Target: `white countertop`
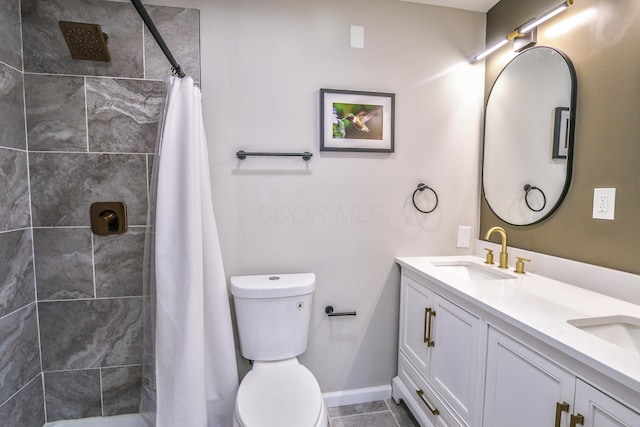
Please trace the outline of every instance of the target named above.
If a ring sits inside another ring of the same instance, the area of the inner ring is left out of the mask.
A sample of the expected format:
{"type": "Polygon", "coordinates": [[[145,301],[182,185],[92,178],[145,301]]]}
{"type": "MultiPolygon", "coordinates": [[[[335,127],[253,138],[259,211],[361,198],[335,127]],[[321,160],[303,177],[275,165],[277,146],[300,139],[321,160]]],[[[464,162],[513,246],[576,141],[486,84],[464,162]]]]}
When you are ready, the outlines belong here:
{"type": "Polygon", "coordinates": [[[571,325],[567,321],[573,319],[623,315],[640,319],[640,306],[531,273],[515,274],[512,269],[499,269],[497,265],[487,266],[482,258],[474,256],[447,256],[443,257],[399,257],[395,260],[404,268],[411,270],[418,275],[438,282],[443,288],[550,345],[573,358],[590,366],[615,381],[640,393],[640,356],[634,351],[625,349],[571,325]],[[433,264],[452,261],[469,262],[510,274],[513,279],[474,280],[464,279],[433,264]]]}

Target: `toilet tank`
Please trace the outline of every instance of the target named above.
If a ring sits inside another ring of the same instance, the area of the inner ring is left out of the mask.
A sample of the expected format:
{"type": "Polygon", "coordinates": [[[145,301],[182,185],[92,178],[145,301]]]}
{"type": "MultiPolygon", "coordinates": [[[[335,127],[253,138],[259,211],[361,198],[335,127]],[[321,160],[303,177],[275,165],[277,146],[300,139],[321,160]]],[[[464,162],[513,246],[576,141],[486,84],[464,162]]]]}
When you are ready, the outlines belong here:
{"type": "Polygon", "coordinates": [[[307,344],[313,293],[315,289],[315,273],[299,273],[297,274],[284,274],[241,276],[235,276],[230,279],[241,351],[242,355],[249,360],[266,361],[280,360],[297,356],[306,350],[307,344]]]}

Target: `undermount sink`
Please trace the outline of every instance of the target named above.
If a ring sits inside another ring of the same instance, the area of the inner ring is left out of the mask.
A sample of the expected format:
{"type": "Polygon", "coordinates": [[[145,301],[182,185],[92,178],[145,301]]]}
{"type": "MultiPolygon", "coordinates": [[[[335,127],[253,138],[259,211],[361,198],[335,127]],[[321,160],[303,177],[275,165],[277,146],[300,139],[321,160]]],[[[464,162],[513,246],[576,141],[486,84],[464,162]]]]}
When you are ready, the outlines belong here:
{"type": "Polygon", "coordinates": [[[433,265],[443,270],[453,274],[461,278],[469,280],[492,280],[515,279],[512,275],[498,271],[492,268],[479,265],[472,262],[458,261],[460,262],[435,262],[433,265]]]}
{"type": "Polygon", "coordinates": [[[574,319],[566,321],[571,325],[623,348],[630,350],[640,357],[640,318],[628,316],[609,316],[605,317],[601,317],[574,319]]]}

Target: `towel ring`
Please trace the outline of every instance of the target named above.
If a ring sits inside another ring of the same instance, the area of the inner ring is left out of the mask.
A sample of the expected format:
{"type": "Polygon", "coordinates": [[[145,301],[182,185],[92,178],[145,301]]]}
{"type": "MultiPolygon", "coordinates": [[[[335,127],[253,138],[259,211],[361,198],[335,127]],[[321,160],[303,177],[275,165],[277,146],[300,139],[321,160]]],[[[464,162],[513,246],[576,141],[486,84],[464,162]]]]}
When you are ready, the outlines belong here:
{"type": "Polygon", "coordinates": [[[546,197],[544,193],[540,188],[533,186],[529,184],[525,184],[524,188],[525,194],[525,202],[528,208],[534,212],[539,212],[543,210],[546,206],[546,197]],[[539,191],[542,196],[543,200],[543,203],[541,208],[539,209],[533,209],[529,203],[528,198],[529,192],[535,190],[539,191]]]}
{"type": "Polygon", "coordinates": [[[417,188],[416,189],[413,193],[412,197],[412,201],[414,206],[419,212],[427,214],[432,212],[437,208],[438,204],[438,196],[435,190],[423,183],[419,183],[417,188]],[[416,203],[415,198],[418,191],[420,191],[421,192],[425,190],[430,190],[433,194],[435,197],[435,204],[432,209],[426,211],[419,208],[416,203]]]}

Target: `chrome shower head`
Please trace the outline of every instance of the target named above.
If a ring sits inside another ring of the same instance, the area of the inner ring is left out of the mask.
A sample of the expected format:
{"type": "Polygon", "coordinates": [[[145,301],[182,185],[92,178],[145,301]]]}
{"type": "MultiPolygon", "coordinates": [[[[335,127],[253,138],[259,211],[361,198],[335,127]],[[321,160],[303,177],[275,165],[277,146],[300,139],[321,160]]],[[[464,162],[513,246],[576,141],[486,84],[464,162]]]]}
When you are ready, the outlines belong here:
{"type": "Polygon", "coordinates": [[[110,62],[110,56],[107,47],[108,39],[108,35],[103,33],[100,25],[65,21],[59,21],[59,25],[73,59],[110,62]]]}

